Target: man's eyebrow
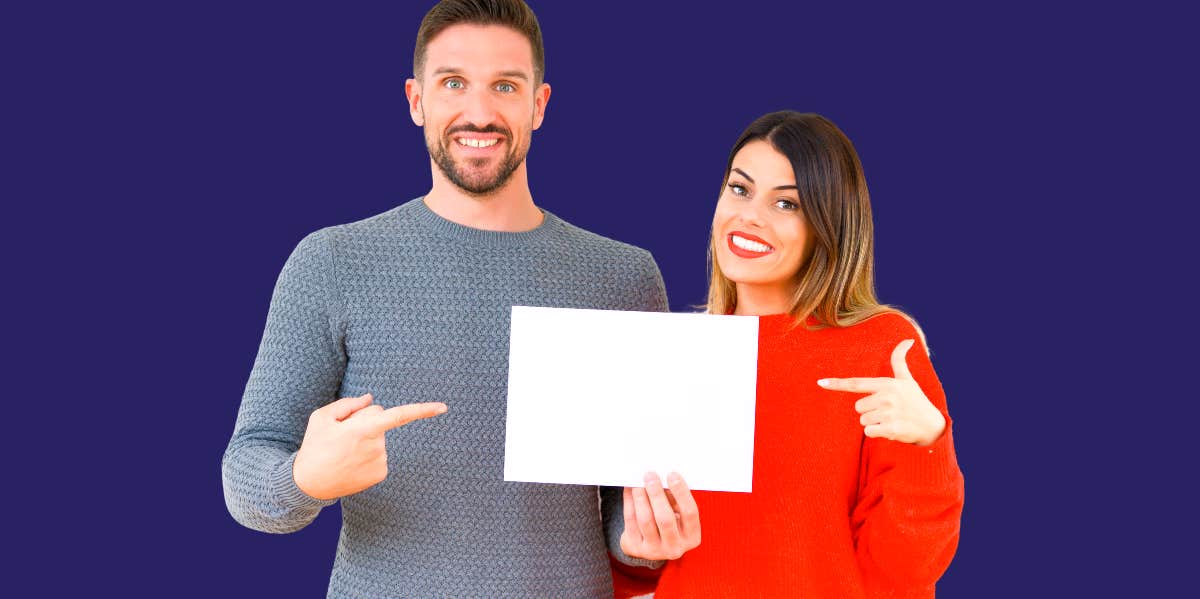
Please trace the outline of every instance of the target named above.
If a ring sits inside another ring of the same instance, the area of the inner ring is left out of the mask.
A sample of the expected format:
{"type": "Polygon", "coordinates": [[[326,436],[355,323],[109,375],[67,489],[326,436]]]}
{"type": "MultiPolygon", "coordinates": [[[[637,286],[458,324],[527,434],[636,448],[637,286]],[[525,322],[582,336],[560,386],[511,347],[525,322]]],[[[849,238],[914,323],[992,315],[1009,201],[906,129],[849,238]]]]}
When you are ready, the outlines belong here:
{"type": "MultiPolygon", "coordinates": [[[[739,168],[734,167],[731,170],[736,172],[748,180],[749,182],[753,183],[755,182],[753,178],[739,168]]],[[[790,189],[799,191],[797,185],[782,185],[780,186],[776,186],[773,190],[786,190],[790,189]]]]}
{"type": "MultiPolygon", "coordinates": [[[[519,70],[506,70],[498,73],[497,76],[502,78],[519,79],[529,81],[530,77],[523,71],[519,70]]],[[[451,66],[442,66],[434,69],[431,75],[452,74],[461,74],[463,70],[459,67],[451,66]]]]}
{"type": "Polygon", "coordinates": [[[506,71],[501,71],[499,74],[500,77],[509,78],[516,78],[528,81],[529,79],[528,75],[524,72],[519,70],[508,70],[506,71]]]}

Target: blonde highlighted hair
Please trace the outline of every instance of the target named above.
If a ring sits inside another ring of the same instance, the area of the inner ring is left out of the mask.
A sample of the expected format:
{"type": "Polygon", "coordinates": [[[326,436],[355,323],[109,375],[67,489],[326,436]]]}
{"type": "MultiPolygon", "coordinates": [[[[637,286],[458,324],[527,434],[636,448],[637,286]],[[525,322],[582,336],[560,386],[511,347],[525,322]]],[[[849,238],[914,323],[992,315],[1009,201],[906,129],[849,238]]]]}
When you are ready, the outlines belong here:
{"type": "MultiPolygon", "coordinates": [[[[895,308],[878,302],[874,288],[873,225],[868,191],[860,160],[850,140],[831,121],[817,114],[782,111],[763,115],[748,126],[731,149],[723,183],[727,183],[735,156],[748,142],[764,140],[791,163],[795,176],[801,208],[813,240],[811,253],[796,275],[795,289],[788,312],[800,323],[811,315],[820,327],[847,327],[884,313],[898,313],[916,325],[912,318],[895,308]]],[[[714,314],[731,314],[737,306],[736,286],[722,272],[715,258],[716,240],[710,232],[708,312],[714,314]]]]}

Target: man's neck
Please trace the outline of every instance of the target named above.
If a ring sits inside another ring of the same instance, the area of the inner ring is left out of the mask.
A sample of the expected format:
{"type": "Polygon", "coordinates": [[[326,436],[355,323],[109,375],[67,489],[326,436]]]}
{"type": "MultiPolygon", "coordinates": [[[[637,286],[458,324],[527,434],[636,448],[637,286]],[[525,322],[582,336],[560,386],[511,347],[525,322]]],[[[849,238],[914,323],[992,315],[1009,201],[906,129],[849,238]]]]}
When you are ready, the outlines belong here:
{"type": "Polygon", "coordinates": [[[431,164],[433,172],[433,186],[424,199],[426,206],[436,214],[452,222],[472,228],[492,231],[513,232],[529,231],[541,225],[544,216],[534,203],[528,185],[524,163],[515,171],[504,186],[485,196],[475,196],[468,194],[446,179],[438,167],[431,164]]]}

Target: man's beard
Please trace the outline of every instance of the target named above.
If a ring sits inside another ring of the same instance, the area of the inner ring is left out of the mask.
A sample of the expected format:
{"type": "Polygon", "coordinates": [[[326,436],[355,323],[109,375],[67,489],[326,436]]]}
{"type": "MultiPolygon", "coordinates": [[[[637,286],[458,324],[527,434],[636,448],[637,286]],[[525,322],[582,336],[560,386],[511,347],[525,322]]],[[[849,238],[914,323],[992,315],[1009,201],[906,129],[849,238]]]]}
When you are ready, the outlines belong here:
{"type": "Polygon", "coordinates": [[[450,182],[472,196],[483,196],[488,195],[504,186],[524,160],[529,147],[519,148],[513,146],[511,131],[493,124],[483,128],[465,125],[448,129],[444,137],[435,143],[431,140],[427,141],[428,150],[435,163],[450,182]],[[490,159],[469,158],[457,163],[451,155],[447,145],[455,143],[452,134],[459,132],[496,133],[504,136],[504,142],[509,148],[491,176],[480,170],[490,159]]]}

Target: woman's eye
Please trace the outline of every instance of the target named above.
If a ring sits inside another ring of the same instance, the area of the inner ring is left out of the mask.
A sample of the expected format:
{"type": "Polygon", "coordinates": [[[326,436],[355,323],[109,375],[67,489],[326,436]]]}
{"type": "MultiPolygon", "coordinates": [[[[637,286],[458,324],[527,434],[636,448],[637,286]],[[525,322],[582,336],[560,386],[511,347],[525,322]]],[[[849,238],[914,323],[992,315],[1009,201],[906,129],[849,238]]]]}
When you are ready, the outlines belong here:
{"type": "Polygon", "coordinates": [[[798,209],[799,206],[796,203],[786,199],[780,199],[775,202],[776,207],[788,211],[792,211],[798,209]]]}
{"type": "Polygon", "coordinates": [[[514,85],[510,83],[501,83],[496,85],[496,90],[499,91],[509,93],[514,92],[516,89],[514,85]]]}
{"type": "Polygon", "coordinates": [[[744,196],[748,195],[748,190],[742,185],[735,183],[729,183],[728,186],[734,194],[740,196],[744,196]]]}
{"type": "Polygon", "coordinates": [[[449,89],[455,89],[455,90],[464,88],[465,84],[461,80],[457,79],[448,79],[444,84],[445,87],[449,89]]]}

